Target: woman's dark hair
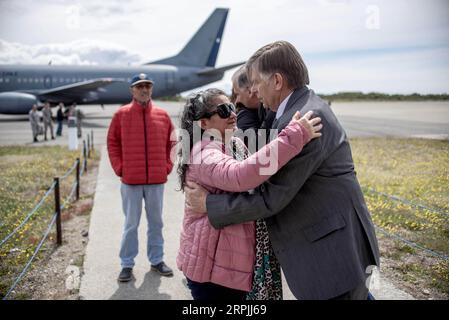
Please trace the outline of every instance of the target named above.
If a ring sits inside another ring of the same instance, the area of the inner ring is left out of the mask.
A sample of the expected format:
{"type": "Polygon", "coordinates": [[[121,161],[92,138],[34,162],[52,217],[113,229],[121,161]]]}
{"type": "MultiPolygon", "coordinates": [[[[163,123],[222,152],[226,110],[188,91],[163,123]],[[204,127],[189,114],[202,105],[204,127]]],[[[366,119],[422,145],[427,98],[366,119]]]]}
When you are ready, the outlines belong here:
{"type": "Polygon", "coordinates": [[[204,130],[199,127],[196,121],[206,117],[206,116],[215,106],[214,101],[219,96],[227,96],[226,93],[219,89],[212,88],[193,94],[188,97],[180,119],[180,127],[182,131],[177,142],[182,144],[178,151],[178,163],[177,172],[179,176],[180,184],[180,190],[184,191],[186,183],[186,174],[189,163],[189,159],[184,159],[182,155],[190,155],[190,151],[191,151],[195,142],[193,135],[194,126],[198,126],[202,137],[204,130]],[[184,133],[188,133],[189,137],[188,141],[184,141],[182,138],[184,133]],[[185,152],[186,148],[188,148],[189,152],[185,152]]]}

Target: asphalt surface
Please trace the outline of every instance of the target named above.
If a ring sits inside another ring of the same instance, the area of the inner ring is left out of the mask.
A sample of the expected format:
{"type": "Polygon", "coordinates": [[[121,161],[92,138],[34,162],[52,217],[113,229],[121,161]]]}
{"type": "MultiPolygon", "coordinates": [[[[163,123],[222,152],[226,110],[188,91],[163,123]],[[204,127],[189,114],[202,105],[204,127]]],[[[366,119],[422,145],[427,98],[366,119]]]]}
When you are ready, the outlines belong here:
{"type": "Polygon", "coordinates": [[[335,103],[331,105],[334,111],[349,137],[388,136],[425,138],[436,139],[449,139],[449,102],[436,102],[431,101],[427,102],[367,102],[335,103]]]}
{"type": "MultiPolygon", "coordinates": [[[[414,137],[438,139],[449,139],[449,102],[363,102],[341,103],[334,102],[331,106],[347,133],[349,137],[385,136],[414,137]]],[[[38,146],[44,144],[68,144],[67,125],[64,126],[62,137],[55,140],[33,144],[31,130],[27,115],[14,116],[8,115],[0,115],[0,145],[10,145],[14,144],[38,146]]],[[[95,144],[101,145],[105,144],[107,130],[113,114],[120,105],[107,105],[102,108],[98,105],[78,107],[85,113],[86,118],[83,122],[84,133],[93,131],[95,144]]],[[[178,126],[183,104],[179,102],[172,102],[156,101],[157,105],[165,109],[173,119],[174,124],[178,126]]]]}

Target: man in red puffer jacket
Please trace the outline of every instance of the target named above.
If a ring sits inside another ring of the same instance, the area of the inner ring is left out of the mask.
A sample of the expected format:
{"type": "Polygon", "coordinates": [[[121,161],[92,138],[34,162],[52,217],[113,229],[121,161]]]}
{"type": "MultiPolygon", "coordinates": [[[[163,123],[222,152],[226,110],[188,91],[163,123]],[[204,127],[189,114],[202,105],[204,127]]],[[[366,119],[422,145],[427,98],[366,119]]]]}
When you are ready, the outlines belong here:
{"type": "Polygon", "coordinates": [[[138,227],[142,210],[142,200],[145,200],[145,207],[148,225],[147,238],[147,256],[151,264],[151,270],[155,271],[164,276],[170,276],[174,273],[163,261],[162,210],[164,185],[173,166],[170,156],[171,150],[176,142],[174,127],[167,113],[153,104],[151,98],[153,81],[144,73],[132,77],[130,89],[133,97],[131,104],[122,106],[114,115],[108,131],[107,142],[108,152],[111,164],[117,176],[121,178],[121,192],[123,209],[125,216],[125,223],[120,252],[121,265],[122,269],[118,278],[122,283],[132,280],[132,270],[134,266],[134,259],[138,253],[138,227]]]}

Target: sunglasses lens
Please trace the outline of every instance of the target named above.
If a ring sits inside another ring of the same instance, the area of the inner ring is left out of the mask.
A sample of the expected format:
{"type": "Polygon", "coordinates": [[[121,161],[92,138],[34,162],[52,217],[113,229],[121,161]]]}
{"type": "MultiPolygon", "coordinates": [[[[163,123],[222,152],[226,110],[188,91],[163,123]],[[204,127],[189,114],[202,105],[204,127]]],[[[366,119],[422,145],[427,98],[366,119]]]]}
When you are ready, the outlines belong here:
{"type": "Polygon", "coordinates": [[[222,104],[217,107],[217,112],[219,116],[223,119],[226,119],[230,117],[232,112],[235,112],[235,106],[232,104],[222,104]]]}
{"type": "Polygon", "coordinates": [[[227,109],[221,108],[217,110],[217,112],[220,117],[220,118],[224,119],[229,118],[230,114],[230,113],[227,109]]]}

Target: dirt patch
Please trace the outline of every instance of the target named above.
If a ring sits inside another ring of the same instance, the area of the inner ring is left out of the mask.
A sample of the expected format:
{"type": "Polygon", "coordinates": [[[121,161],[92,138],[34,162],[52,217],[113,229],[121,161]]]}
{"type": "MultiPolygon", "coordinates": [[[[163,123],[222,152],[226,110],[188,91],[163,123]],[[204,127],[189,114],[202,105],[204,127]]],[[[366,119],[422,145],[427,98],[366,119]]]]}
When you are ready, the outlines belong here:
{"type": "Polygon", "coordinates": [[[378,238],[381,256],[381,271],[382,277],[386,278],[392,282],[396,287],[408,293],[418,300],[449,300],[449,295],[429,285],[429,278],[422,275],[428,273],[435,261],[435,259],[426,255],[421,252],[415,251],[406,246],[400,246],[398,251],[398,245],[393,239],[382,236],[378,238]]]}
{"type": "Polygon", "coordinates": [[[73,202],[69,208],[63,211],[61,218],[62,222],[62,230],[63,244],[58,247],[54,247],[48,251],[40,261],[33,262],[33,266],[15,289],[15,293],[11,298],[16,299],[51,300],[78,300],[80,282],[83,272],[83,266],[85,251],[88,241],[88,236],[91,208],[92,210],[98,172],[98,162],[91,161],[89,164],[89,171],[81,178],[80,200],[73,202]]]}

